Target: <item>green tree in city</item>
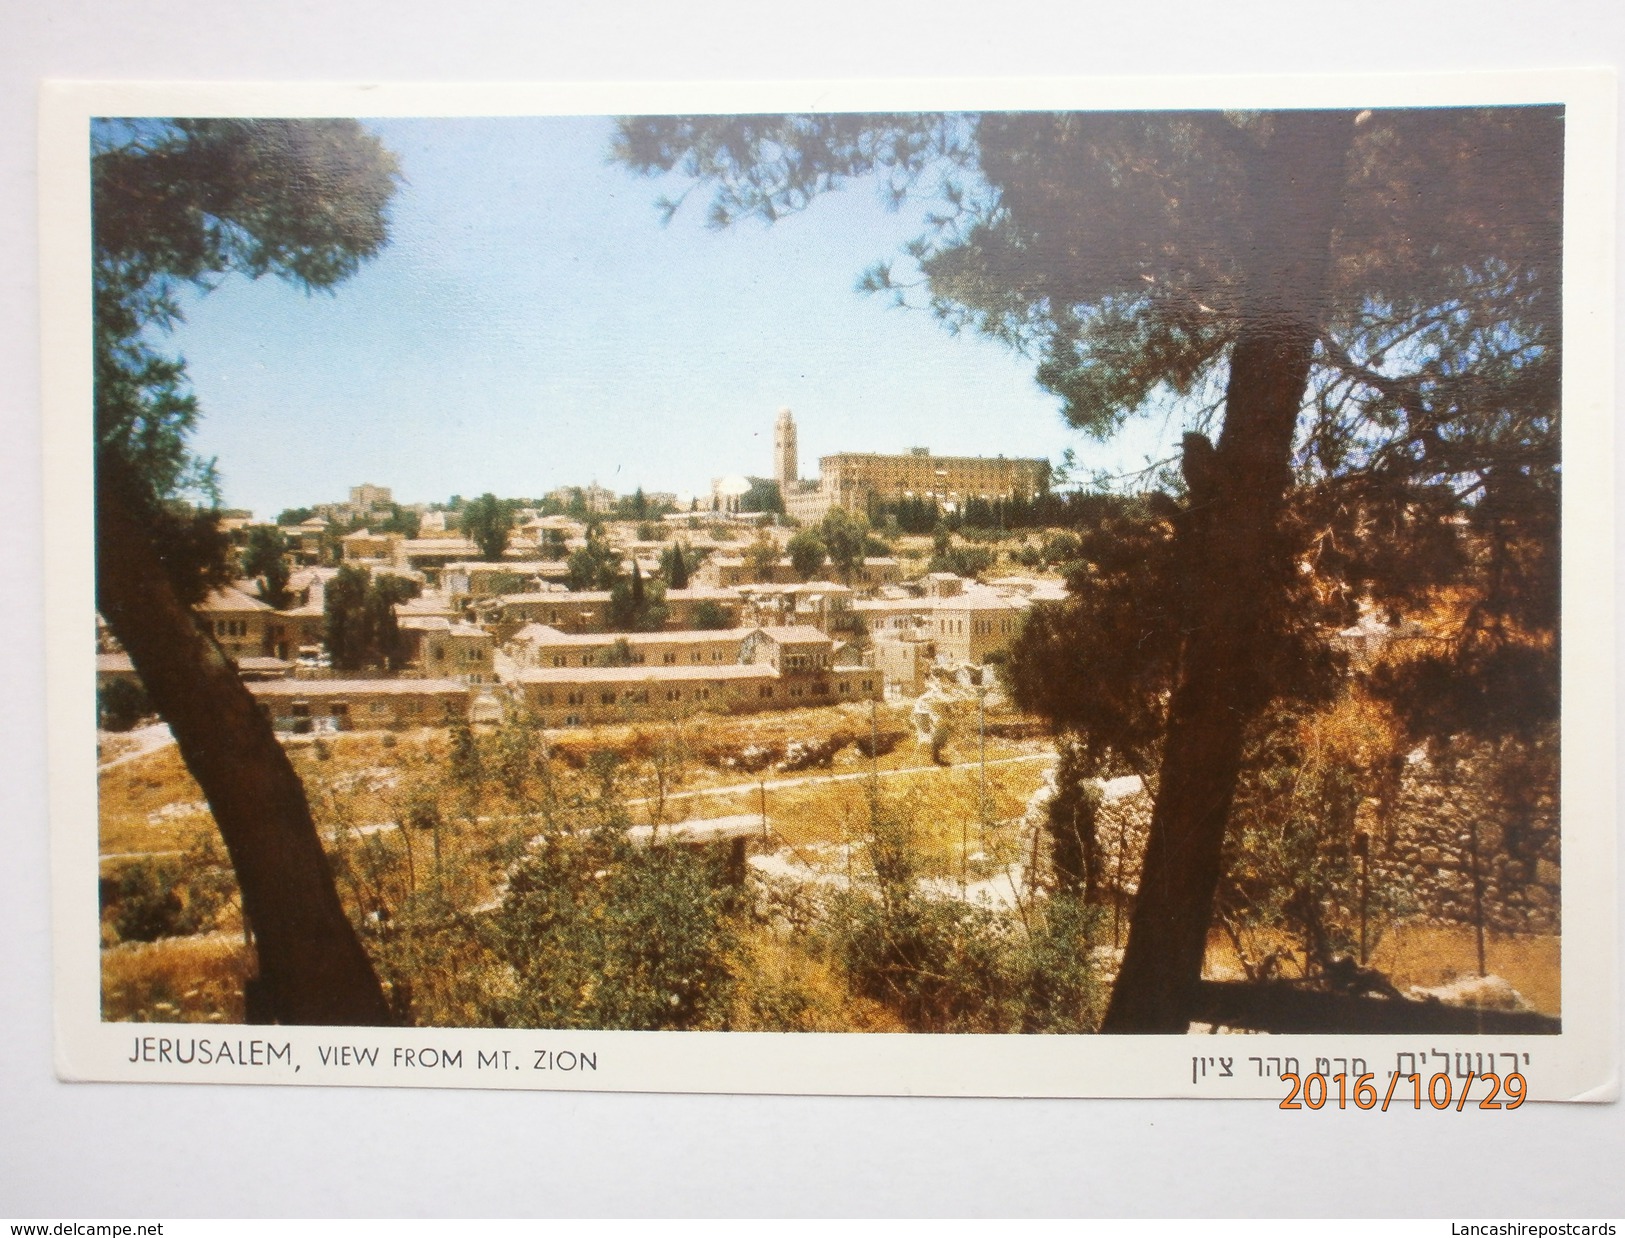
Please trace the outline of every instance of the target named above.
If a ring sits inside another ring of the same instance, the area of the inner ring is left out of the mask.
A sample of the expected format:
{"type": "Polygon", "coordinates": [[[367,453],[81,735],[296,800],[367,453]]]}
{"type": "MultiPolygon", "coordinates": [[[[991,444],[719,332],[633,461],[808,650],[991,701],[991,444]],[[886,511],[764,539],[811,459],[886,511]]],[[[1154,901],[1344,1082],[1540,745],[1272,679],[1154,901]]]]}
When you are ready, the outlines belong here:
{"type": "Polygon", "coordinates": [[[279,528],[272,526],[254,526],[249,532],[242,558],[243,574],[258,578],[257,592],[260,600],[277,609],[284,609],[291,600],[288,589],[291,573],[287,558],[288,546],[279,528]]]}
{"type": "Polygon", "coordinates": [[[391,574],[373,575],[364,568],[349,566],[340,569],[324,589],[324,642],[334,669],[354,671],[374,667],[397,671],[405,665],[407,653],[394,607],[418,595],[420,588],[415,581],[391,574]]]}
{"type": "Polygon", "coordinates": [[[314,1024],[384,1024],[393,1014],[339,900],[302,786],[266,718],[226,657],[189,610],[224,568],[223,543],[207,553],[175,503],[214,492],[212,471],[188,446],[199,412],[182,361],[159,350],[161,335],[180,320],[183,291],[209,289],[228,274],[275,275],[307,290],[329,289],[355,273],[387,240],[386,208],[398,180],[394,158],[356,122],[335,120],[100,120],[91,127],[91,162],[97,606],[128,654],[209,805],[236,872],[245,917],[253,928],[257,974],[246,997],[249,1019],[314,1024]]]}
{"type": "Polygon", "coordinates": [[[575,591],[598,590],[609,590],[620,580],[622,559],[621,553],[612,547],[603,533],[601,524],[591,523],[588,527],[584,546],[570,554],[567,560],[567,582],[570,589],[575,591]]]}
{"type": "Polygon", "coordinates": [[[748,576],[753,582],[772,582],[780,557],[779,548],[776,541],[764,530],[745,550],[745,563],[748,576]]]}
{"type": "Polygon", "coordinates": [[[485,561],[500,561],[504,555],[514,527],[513,505],[496,498],[492,493],[488,492],[464,504],[462,512],[462,524],[465,533],[476,545],[485,561]]]}
{"type": "Polygon", "coordinates": [[[632,573],[629,577],[617,581],[611,586],[606,625],[613,631],[657,631],[664,627],[668,613],[664,586],[658,579],[647,582],[643,579],[640,566],[634,561],[632,573]]]}
{"type": "Polygon", "coordinates": [[[810,529],[801,529],[790,538],[786,548],[794,572],[803,582],[815,578],[821,570],[826,558],[826,548],[817,533],[810,529]]]}
{"type": "Polygon", "coordinates": [[[707,599],[699,603],[694,607],[693,623],[695,630],[726,630],[731,626],[727,613],[717,602],[707,599]]]}
{"type": "Polygon", "coordinates": [[[839,507],[833,507],[826,514],[820,526],[819,534],[827,553],[830,564],[844,582],[850,583],[862,569],[869,535],[868,521],[860,514],[850,513],[839,507]]]}
{"type": "Polygon", "coordinates": [[[408,539],[416,539],[421,531],[421,514],[414,509],[392,504],[390,514],[376,526],[378,532],[387,533],[397,533],[408,539]]]}
{"type": "Polygon", "coordinates": [[[669,589],[682,590],[689,588],[690,569],[682,543],[675,543],[662,552],[661,560],[661,570],[669,589]]]}

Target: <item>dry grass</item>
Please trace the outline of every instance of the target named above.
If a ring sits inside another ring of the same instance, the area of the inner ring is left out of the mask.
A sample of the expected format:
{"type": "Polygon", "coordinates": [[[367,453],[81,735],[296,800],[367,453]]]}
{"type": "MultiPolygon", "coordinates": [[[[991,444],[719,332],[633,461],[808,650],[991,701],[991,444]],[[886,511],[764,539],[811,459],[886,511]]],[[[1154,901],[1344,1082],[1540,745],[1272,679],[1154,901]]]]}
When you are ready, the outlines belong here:
{"type": "Polygon", "coordinates": [[[907,1030],[894,1013],[874,1001],[852,994],[837,969],[805,952],[794,942],[766,930],[758,930],[743,938],[732,964],[736,984],[729,1016],[731,1030],[785,1032],[903,1032],[907,1030]]]}
{"type": "MultiPolygon", "coordinates": [[[[1435,987],[1452,980],[1477,974],[1475,934],[1470,925],[1428,925],[1392,926],[1370,956],[1369,965],[1384,974],[1403,994],[1412,986],[1435,987]]],[[[1520,993],[1534,1010],[1551,1015],[1561,1014],[1561,938],[1554,936],[1513,936],[1495,935],[1486,937],[1486,971],[1501,977],[1520,993]]],[[[1228,937],[1216,929],[1209,939],[1203,973],[1211,979],[1232,980],[1243,978],[1244,971],[1228,937]]],[[[1274,947],[1293,948],[1299,944],[1280,934],[1252,933],[1251,950],[1260,953],[1274,947]]]]}
{"type": "Polygon", "coordinates": [[[249,955],[240,934],[215,933],[197,936],[164,939],[151,943],[130,943],[103,949],[101,956],[102,1017],[105,1021],[242,1023],[244,1017],[243,988],[249,967],[249,955]]]}
{"type": "Polygon", "coordinates": [[[213,821],[198,786],[187,771],[177,748],[172,744],[99,774],[100,851],[104,854],[121,854],[184,849],[200,826],[213,827],[213,821]]]}
{"type": "MultiPolygon", "coordinates": [[[[993,825],[984,830],[983,819],[995,824],[1019,816],[1043,776],[1044,765],[1037,762],[987,769],[985,815],[981,803],[976,766],[899,775],[880,780],[882,812],[891,809],[915,828],[911,842],[924,872],[934,875],[957,874],[966,844],[972,854],[983,853],[991,863],[1000,864],[1021,858],[1008,852],[1016,832],[1013,827],[993,825]]],[[[862,778],[842,782],[806,785],[767,793],[768,818],[779,835],[794,846],[851,842],[865,837],[869,831],[871,783],[862,778]]],[[[756,809],[755,796],[746,796],[734,811],[748,812],[756,809]]]]}
{"type": "Polygon", "coordinates": [[[98,733],[96,754],[98,762],[108,761],[127,754],[135,750],[138,741],[128,734],[100,731],[98,733]]]}
{"type": "MultiPolygon", "coordinates": [[[[1389,975],[1402,992],[1412,985],[1435,987],[1458,977],[1477,975],[1475,935],[1472,927],[1420,925],[1391,929],[1372,955],[1372,964],[1389,975]]],[[[1490,935],[1486,937],[1486,972],[1506,979],[1536,1011],[1552,1015],[1561,1014],[1561,938],[1556,936],[1510,936],[1490,935]]]]}

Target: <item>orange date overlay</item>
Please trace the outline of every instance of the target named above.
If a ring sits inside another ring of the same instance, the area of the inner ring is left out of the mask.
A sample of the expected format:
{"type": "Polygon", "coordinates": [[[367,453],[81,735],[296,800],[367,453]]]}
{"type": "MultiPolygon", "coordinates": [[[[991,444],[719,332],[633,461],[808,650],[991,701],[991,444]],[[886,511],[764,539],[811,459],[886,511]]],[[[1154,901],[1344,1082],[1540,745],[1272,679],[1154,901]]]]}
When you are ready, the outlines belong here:
{"type": "Polygon", "coordinates": [[[1390,1074],[1385,1092],[1379,1093],[1372,1073],[1365,1073],[1352,1080],[1345,1072],[1329,1075],[1318,1072],[1303,1076],[1285,1072],[1280,1077],[1291,1089],[1278,1107],[1284,1110],[1318,1110],[1328,1107],[1386,1111],[1395,1102],[1420,1110],[1425,1102],[1436,1110],[1462,1112],[1469,1105],[1469,1094],[1475,1082],[1485,1084],[1485,1093],[1473,1102],[1475,1108],[1489,1110],[1511,1110],[1519,1108],[1527,1098],[1527,1082],[1521,1073],[1513,1072],[1503,1075],[1471,1072],[1459,1079],[1440,1071],[1424,1082],[1422,1074],[1390,1074]],[[1400,1080],[1408,1080],[1408,1086],[1399,1089],[1400,1080]]]}

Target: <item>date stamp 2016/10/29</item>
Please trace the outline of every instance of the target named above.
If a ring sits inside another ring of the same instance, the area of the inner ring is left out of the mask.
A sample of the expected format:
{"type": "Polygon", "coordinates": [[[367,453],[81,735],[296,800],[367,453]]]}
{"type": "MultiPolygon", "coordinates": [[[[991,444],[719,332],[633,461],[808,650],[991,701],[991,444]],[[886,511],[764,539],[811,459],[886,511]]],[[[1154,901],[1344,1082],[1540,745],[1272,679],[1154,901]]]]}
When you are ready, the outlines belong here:
{"type": "Polygon", "coordinates": [[[1421,1109],[1425,1100],[1434,1110],[1462,1112],[1467,1107],[1474,1082],[1485,1083],[1486,1092],[1473,1103],[1475,1108],[1489,1110],[1514,1110],[1527,1100],[1527,1081],[1521,1073],[1515,1071],[1503,1075],[1470,1072],[1460,1081],[1446,1072],[1435,1073],[1424,1083],[1421,1073],[1390,1074],[1386,1093],[1379,1093],[1371,1073],[1362,1074],[1352,1080],[1345,1072],[1329,1076],[1319,1071],[1302,1077],[1288,1072],[1280,1076],[1291,1088],[1278,1107],[1284,1110],[1319,1110],[1333,1104],[1338,1109],[1354,1108],[1386,1112],[1396,1099],[1402,1107],[1408,1101],[1413,1109],[1421,1109]],[[1409,1081],[1409,1090],[1396,1090],[1402,1079],[1409,1081]]]}

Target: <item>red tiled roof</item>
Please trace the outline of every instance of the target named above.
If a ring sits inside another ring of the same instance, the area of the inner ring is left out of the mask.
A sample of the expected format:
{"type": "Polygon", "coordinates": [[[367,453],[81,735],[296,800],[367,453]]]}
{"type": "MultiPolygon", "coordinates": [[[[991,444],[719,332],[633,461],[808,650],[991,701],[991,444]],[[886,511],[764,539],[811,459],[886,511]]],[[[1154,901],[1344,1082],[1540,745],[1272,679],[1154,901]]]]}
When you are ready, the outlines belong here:
{"type": "Polygon", "coordinates": [[[195,607],[197,611],[212,613],[237,612],[269,612],[273,610],[269,605],[251,596],[234,586],[228,585],[214,591],[195,607]]]}

